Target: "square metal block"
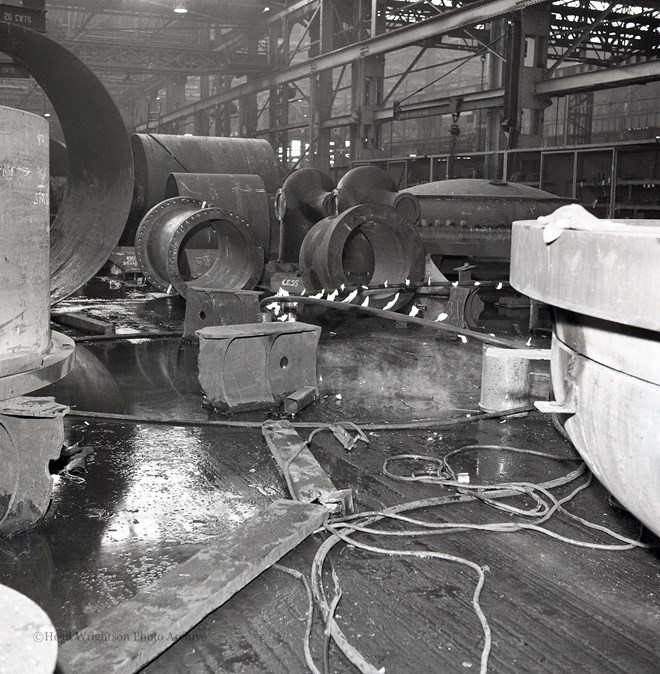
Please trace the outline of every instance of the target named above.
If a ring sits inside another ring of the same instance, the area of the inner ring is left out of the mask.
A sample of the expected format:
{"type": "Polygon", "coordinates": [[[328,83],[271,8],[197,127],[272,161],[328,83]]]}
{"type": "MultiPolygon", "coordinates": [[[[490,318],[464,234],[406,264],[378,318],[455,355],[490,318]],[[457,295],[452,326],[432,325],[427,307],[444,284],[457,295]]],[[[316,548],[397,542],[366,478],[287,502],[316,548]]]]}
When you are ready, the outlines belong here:
{"type": "Polygon", "coordinates": [[[259,304],[260,293],[256,291],[242,290],[219,290],[195,287],[189,287],[186,298],[186,306],[183,339],[190,341],[197,341],[196,331],[212,326],[219,326],[240,324],[261,323],[261,312],[259,304]]]}
{"type": "Polygon", "coordinates": [[[280,404],[287,395],[306,386],[314,387],[318,394],[316,370],[316,352],[321,331],[321,327],[300,323],[278,323],[271,323],[208,327],[197,331],[200,345],[199,358],[199,382],[207,397],[216,408],[226,411],[236,411],[271,407],[280,404]]]}

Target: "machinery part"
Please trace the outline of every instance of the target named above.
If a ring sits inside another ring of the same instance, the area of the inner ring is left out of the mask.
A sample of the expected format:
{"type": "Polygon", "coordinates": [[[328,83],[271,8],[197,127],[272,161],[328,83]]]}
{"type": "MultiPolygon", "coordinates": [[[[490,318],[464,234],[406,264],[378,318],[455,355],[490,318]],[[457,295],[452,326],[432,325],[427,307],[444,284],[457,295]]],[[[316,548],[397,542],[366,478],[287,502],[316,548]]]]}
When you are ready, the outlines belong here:
{"type": "Polygon", "coordinates": [[[0,170],[3,198],[0,210],[0,233],[2,237],[3,263],[0,267],[0,377],[34,367],[40,362],[40,354],[48,349],[50,340],[49,319],[50,304],[48,182],[48,122],[39,116],[0,106],[0,170]]]}
{"type": "Polygon", "coordinates": [[[421,210],[421,219],[417,230],[422,240],[426,252],[437,255],[489,258],[510,258],[511,226],[515,220],[532,219],[551,213],[560,206],[571,203],[571,199],[561,198],[533,187],[496,180],[464,179],[453,179],[424,184],[407,189],[406,193],[415,195],[419,201],[421,210]]]}
{"type": "Polygon", "coordinates": [[[0,535],[11,535],[30,527],[46,513],[52,492],[52,480],[49,470],[49,462],[59,457],[64,437],[63,416],[69,411],[68,407],[55,403],[53,397],[33,398],[19,398],[4,401],[0,406],[0,451],[3,469],[0,473],[0,535]]]}
{"type": "Polygon", "coordinates": [[[199,382],[207,397],[216,408],[227,411],[267,408],[281,403],[287,395],[305,386],[312,386],[318,391],[316,376],[316,350],[322,328],[302,323],[278,323],[208,327],[197,332],[200,341],[199,360],[199,382]]]}
{"type": "Polygon", "coordinates": [[[166,292],[171,288],[186,298],[188,285],[216,289],[253,289],[263,273],[264,253],[260,238],[246,220],[238,215],[217,207],[205,207],[202,201],[186,197],[179,197],[165,200],[150,210],[140,223],[136,236],[136,254],[139,266],[146,278],[158,289],[166,292]]]}
{"type": "MultiPolygon", "coordinates": [[[[304,239],[300,253],[300,267],[307,290],[312,291],[337,289],[346,286],[390,283],[395,284],[422,281],[425,269],[425,259],[422,244],[412,224],[404,218],[392,207],[380,204],[365,204],[352,207],[335,217],[322,220],[311,229],[304,239]]],[[[370,295],[370,306],[383,307],[399,292],[399,300],[391,308],[403,306],[410,298],[410,293],[385,290],[370,295]]]]}
{"type": "Polygon", "coordinates": [[[196,331],[206,327],[228,325],[256,323],[261,322],[262,316],[259,303],[261,293],[256,291],[244,290],[231,291],[219,290],[189,286],[187,290],[186,305],[183,335],[183,340],[197,341],[196,331]]]}
{"type": "Polygon", "coordinates": [[[317,388],[310,386],[306,386],[297,391],[295,391],[287,396],[284,401],[284,413],[292,416],[298,413],[316,401],[318,393],[317,388]]]}
{"type": "Polygon", "coordinates": [[[375,203],[388,205],[396,209],[401,216],[413,224],[417,224],[421,216],[420,204],[416,197],[406,192],[399,192],[393,179],[384,171],[376,166],[359,166],[347,172],[340,180],[337,186],[339,195],[338,200],[338,208],[339,212],[360,204],[375,203]]]}
{"type": "Polygon", "coordinates": [[[0,603],[5,609],[0,614],[0,632],[3,636],[2,653],[2,666],[4,671],[20,674],[52,674],[56,668],[58,645],[55,627],[45,612],[34,602],[23,594],[4,585],[0,585],[0,603]]]}
{"type": "Polygon", "coordinates": [[[106,261],[119,239],[129,212],[133,188],[133,163],[127,134],[121,117],[109,94],[89,69],[69,51],[39,33],[0,21],[0,50],[17,59],[26,67],[51,101],[64,134],[68,155],[67,185],[57,216],[51,227],[50,259],[51,281],[51,301],[56,302],[71,294],[92,277],[106,261]]]}
{"type": "Polygon", "coordinates": [[[531,404],[532,394],[532,387],[531,366],[534,361],[550,361],[550,349],[510,349],[484,346],[482,364],[481,395],[479,406],[484,412],[492,412],[508,410],[531,404]]]}
{"type": "Polygon", "coordinates": [[[279,184],[279,174],[275,151],[265,139],[232,138],[157,134],[133,134],[130,139],[135,165],[135,197],[130,220],[122,240],[123,245],[132,245],[137,225],[146,212],[164,199],[168,174],[177,172],[255,175],[262,177],[267,194],[275,194],[279,184]]]}
{"type": "Polygon", "coordinates": [[[315,168],[302,168],[291,173],[284,182],[275,199],[275,215],[280,224],[279,249],[278,261],[282,263],[298,262],[301,245],[308,231],[320,220],[338,214],[335,188],[335,184],[327,174],[315,168]]]}
{"type": "Polygon", "coordinates": [[[344,516],[353,513],[353,498],[351,489],[338,490],[330,478],[307,447],[301,448],[303,441],[289,421],[264,422],[262,433],[274,459],[285,477],[291,498],[295,501],[310,503],[318,502],[329,510],[336,516],[344,516]]]}
{"type": "Polygon", "coordinates": [[[566,432],[594,474],[628,510],[656,533],[660,535],[660,494],[656,488],[660,466],[656,424],[660,404],[660,316],[657,283],[657,243],[660,238],[660,222],[650,220],[617,222],[599,221],[578,206],[571,206],[569,211],[562,209],[548,221],[560,219],[572,229],[555,229],[555,237],[544,236],[546,224],[535,221],[514,222],[512,237],[512,285],[535,299],[552,305],[555,319],[552,344],[551,371],[555,404],[542,406],[544,411],[558,413],[566,432]]]}
{"type": "Polygon", "coordinates": [[[257,175],[197,173],[172,173],[168,176],[165,188],[165,198],[186,197],[197,199],[239,215],[252,225],[253,229],[260,237],[264,250],[271,251],[271,227],[269,202],[263,180],[257,175]]]}

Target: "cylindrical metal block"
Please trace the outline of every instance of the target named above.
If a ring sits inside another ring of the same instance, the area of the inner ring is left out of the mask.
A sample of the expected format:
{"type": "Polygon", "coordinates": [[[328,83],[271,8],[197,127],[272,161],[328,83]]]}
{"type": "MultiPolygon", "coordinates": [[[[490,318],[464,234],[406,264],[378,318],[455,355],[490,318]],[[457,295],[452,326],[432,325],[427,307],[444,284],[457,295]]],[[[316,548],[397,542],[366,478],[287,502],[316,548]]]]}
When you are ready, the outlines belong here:
{"type": "Polygon", "coordinates": [[[40,355],[48,349],[50,342],[50,288],[49,187],[48,124],[45,119],[30,113],[0,106],[0,191],[2,198],[0,209],[0,234],[2,241],[2,255],[0,259],[0,377],[36,367],[41,363],[40,355]],[[38,363],[32,362],[31,356],[38,358],[38,363]]]}
{"type": "Polygon", "coordinates": [[[276,196],[275,209],[277,218],[280,222],[279,262],[298,262],[301,245],[308,231],[320,220],[337,214],[337,208],[334,182],[326,173],[314,168],[304,168],[295,171],[288,176],[276,196]]]}
{"type": "MultiPolygon", "coordinates": [[[[258,175],[263,181],[267,194],[274,194],[279,185],[279,173],[274,150],[265,139],[257,139],[170,135],[164,134],[133,134],[130,140],[135,164],[135,197],[130,219],[136,223],[149,209],[164,200],[168,174],[177,172],[258,175]]],[[[129,225],[122,240],[126,245],[133,244],[129,225]]]]}
{"type": "Polygon", "coordinates": [[[421,214],[420,205],[416,197],[407,193],[400,193],[392,178],[385,171],[375,166],[359,166],[350,170],[342,177],[337,186],[338,194],[338,213],[354,206],[367,203],[375,203],[388,205],[396,209],[399,214],[413,224],[418,222],[421,214]]]}
{"type": "Polygon", "coordinates": [[[130,208],[133,186],[133,165],[128,137],[120,114],[106,90],[93,73],[75,56],[65,48],[37,32],[12,24],[0,22],[0,42],[3,52],[19,60],[43,89],[53,106],[65,137],[68,160],[66,189],[50,232],[51,293],[53,302],[60,300],[76,290],[93,276],[107,260],[123,231],[130,208]]]}
{"type": "Polygon", "coordinates": [[[479,407],[486,412],[495,412],[524,406],[531,404],[530,381],[531,360],[523,354],[521,350],[484,346],[482,364],[481,397],[479,407]]]}
{"type": "Polygon", "coordinates": [[[186,197],[167,199],[150,210],[141,222],[136,235],[136,254],[139,266],[150,282],[160,290],[167,291],[171,287],[185,298],[188,285],[217,289],[253,289],[263,273],[264,253],[260,238],[249,223],[238,215],[217,207],[203,208],[203,201],[186,197]]]}
{"type": "Polygon", "coordinates": [[[256,175],[196,173],[177,173],[168,175],[165,191],[165,198],[186,197],[198,199],[243,217],[260,237],[264,250],[270,250],[271,232],[270,210],[268,197],[262,178],[256,175]]]}
{"type": "MultiPolygon", "coordinates": [[[[299,261],[305,285],[308,290],[335,289],[345,286],[392,283],[401,284],[408,280],[418,282],[422,280],[426,268],[422,244],[411,223],[390,206],[378,204],[366,204],[351,208],[335,217],[322,220],[309,231],[302,244],[299,261]]],[[[370,296],[370,304],[377,307],[388,303],[396,292],[385,290],[370,296]]],[[[399,293],[398,307],[403,304],[407,293],[399,293]]]]}

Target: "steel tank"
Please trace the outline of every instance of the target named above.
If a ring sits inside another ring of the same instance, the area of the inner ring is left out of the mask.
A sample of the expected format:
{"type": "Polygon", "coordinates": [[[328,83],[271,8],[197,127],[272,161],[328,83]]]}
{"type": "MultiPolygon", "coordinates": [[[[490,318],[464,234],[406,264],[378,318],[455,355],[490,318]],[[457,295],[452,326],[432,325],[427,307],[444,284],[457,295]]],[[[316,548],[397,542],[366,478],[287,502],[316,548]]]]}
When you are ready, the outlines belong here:
{"type": "Polygon", "coordinates": [[[267,194],[274,194],[279,186],[279,173],[275,153],[271,145],[263,139],[234,138],[161,134],[132,134],[130,141],[134,157],[135,177],[135,188],[130,221],[122,239],[124,245],[132,245],[138,222],[152,207],[164,200],[167,180],[170,173],[204,173],[258,175],[263,181],[267,194]]]}
{"type": "Polygon", "coordinates": [[[0,377],[27,369],[26,362],[47,350],[50,343],[50,320],[49,163],[49,129],[47,120],[33,114],[0,106],[0,191],[2,198],[0,209],[0,234],[2,242],[2,263],[0,267],[0,377]]]}
{"type": "Polygon", "coordinates": [[[271,250],[271,222],[270,217],[271,209],[263,180],[257,175],[194,173],[177,173],[168,175],[165,190],[165,198],[186,197],[197,199],[241,216],[248,222],[259,236],[265,251],[271,250]]]}

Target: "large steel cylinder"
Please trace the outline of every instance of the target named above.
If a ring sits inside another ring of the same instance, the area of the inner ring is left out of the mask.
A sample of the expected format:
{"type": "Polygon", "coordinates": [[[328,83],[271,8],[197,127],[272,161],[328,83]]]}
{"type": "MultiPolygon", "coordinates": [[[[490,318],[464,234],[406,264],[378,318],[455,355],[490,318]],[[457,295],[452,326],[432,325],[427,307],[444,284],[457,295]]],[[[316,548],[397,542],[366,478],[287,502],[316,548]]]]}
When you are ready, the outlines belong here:
{"type": "Polygon", "coordinates": [[[243,217],[260,237],[264,250],[270,250],[271,236],[271,226],[269,201],[262,178],[256,175],[196,173],[177,173],[168,175],[165,190],[165,198],[186,197],[198,199],[243,217]]]}
{"type": "MultiPolygon", "coordinates": [[[[134,226],[147,211],[165,199],[166,180],[171,172],[257,175],[262,178],[267,194],[274,194],[279,186],[279,172],[274,150],[265,139],[255,139],[157,134],[133,134],[130,139],[135,165],[135,194],[131,217],[134,226]]],[[[134,231],[130,222],[122,240],[131,246],[134,231]]]]}
{"type": "Polygon", "coordinates": [[[419,203],[416,197],[407,193],[399,193],[393,179],[384,171],[376,166],[359,166],[347,172],[340,180],[337,186],[339,195],[338,200],[338,208],[339,212],[356,205],[368,203],[377,203],[392,206],[403,217],[415,224],[419,221],[421,212],[419,203]]]}
{"type": "Polygon", "coordinates": [[[25,366],[30,354],[39,360],[32,367],[41,363],[41,355],[50,345],[49,200],[49,128],[46,120],[33,114],[0,106],[0,191],[2,198],[0,205],[0,234],[2,241],[2,256],[0,261],[0,377],[30,368],[25,366]]]}
{"type": "MultiPolygon", "coordinates": [[[[366,204],[353,207],[334,217],[324,219],[315,225],[306,236],[301,247],[299,261],[305,286],[309,290],[333,289],[363,284],[404,283],[407,279],[418,282],[422,280],[425,269],[425,260],[422,244],[411,223],[390,206],[379,204],[366,204]]],[[[396,292],[385,291],[371,296],[371,306],[381,306],[389,301],[396,292]]],[[[403,302],[405,294],[399,293],[399,307],[403,302]]]]}
{"type": "Polygon", "coordinates": [[[508,258],[510,254],[512,222],[519,220],[532,219],[549,214],[561,206],[573,201],[532,187],[496,180],[466,179],[454,179],[423,184],[408,189],[407,193],[414,195],[419,201],[421,208],[421,220],[418,230],[427,253],[454,256],[498,258],[508,258]]]}
{"type": "Polygon", "coordinates": [[[163,291],[173,289],[182,296],[186,296],[188,284],[215,289],[253,289],[264,271],[264,250],[259,236],[252,226],[241,216],[217,207],[204,207],[204,201],[187,197],[179,197],[165,200],[150,210],[140,223],[136,236],[136,256],[141,270],[153,285],[163,291]]]}
{"type": "Polygon", "coordinates": [[[298,262],[301,245],[308,231],[320,220],[337,214],[335,184],[327,174],[315,168],[302,168],[291,173],[286,179],[277,194],[275,202],[275,210],[277,218],[280,222],[279,255],[279,262],[298,262]]]}
{"type": "Polygon", "coordinates": [[[21,61],[42,88],[53,105],[64,134],[68,153],[67,185],[57,216],[51,228],[50,260],[51,278],[51,300],[55,302],[74,292],[97,272],[106,261],[119,239],[129,213],[133,187],[133,165],[128,137],[121,116],[106,90],[93,73],[75,56],[57,43],[38,33],[12,24],[0,22],[0,50],[21,61]]]}

